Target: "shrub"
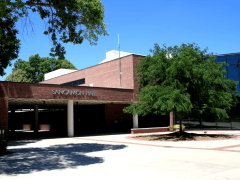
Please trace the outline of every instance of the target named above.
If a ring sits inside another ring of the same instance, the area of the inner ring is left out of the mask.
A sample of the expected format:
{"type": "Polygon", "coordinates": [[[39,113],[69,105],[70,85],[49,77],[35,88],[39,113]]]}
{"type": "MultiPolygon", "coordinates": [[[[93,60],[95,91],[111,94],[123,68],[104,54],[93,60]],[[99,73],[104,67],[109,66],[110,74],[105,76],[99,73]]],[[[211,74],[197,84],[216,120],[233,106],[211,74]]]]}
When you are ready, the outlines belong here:
{"type": "Polygon", "coordinates": [[[170,130],[172,127],[174,132],[176,129],[174,126],[175,125],[171,125],[169,126],[168,126],[170,130]]]}
{"type": "MultiPolygon", "coordinates": [[[[180,127],[180,125],[179,124],[175,124],[174,127],[175,129],[179,129],[180,127]]],[[[185,127],[182,123],[182,129],[186,128],[185,127]]]]}

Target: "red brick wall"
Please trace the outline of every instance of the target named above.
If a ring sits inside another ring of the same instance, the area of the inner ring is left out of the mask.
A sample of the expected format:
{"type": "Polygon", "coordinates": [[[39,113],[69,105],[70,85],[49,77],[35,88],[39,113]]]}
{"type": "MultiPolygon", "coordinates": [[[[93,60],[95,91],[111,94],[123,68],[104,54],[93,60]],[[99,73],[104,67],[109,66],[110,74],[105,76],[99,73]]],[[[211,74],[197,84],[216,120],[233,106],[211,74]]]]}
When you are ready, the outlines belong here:
{"type": "Polygon", "coordinates": [[[6,98],[0,97],[0,129],[4,129],[5,133],[4,137],[5,137],[6,140],[8,137],[8,98],[6,98]]]}
{"type": "Polygon", "coordinates": [[[4,129],[5,133],[5,137],[7,140],[8,136],[8,87],[7,89],[8,85],[8,82],[0,82],[0,129],[4,129]]]}
{"type": "Polygon", "coordinates": [[[135,95],[140,93],[138,89],[139,89],[139,84],[137,84],[137,83],[134,79],[138,77],[136,73],[136,69],[134,67],[138,65],[138,63],[142,57],[143,56],[136,56],[133,60],[133,76],[134,90],[134,96],[133,94],[134,98],[133,96],[134,101],[138,101],[140,100],[136,97],[137,96],[135,95]]]}
{"type": "Polygon", "coordinates": [[[76,80],[83,78],[85,78],[85,84],[81,85],[82,86],[89,86],[89,84],[93,84],[94,87],[105,87],[118,88],[120,87],[119,74],[119,61],[117,60],[113,60],[115,61],[112,61],[97,65],[81,70],[68,74],[58,77],[45,81],[44,81],[40,83],[51,84],[60,84],[76,80]]]}
{"type": "Polygon", "coordinates": [[[0,81],[0,97],[7,97],[8,95],[7,96],[8,92],[8,87],[7,89],[8,85],[8,82],[2,81],[0,81]]]}
{"type": "MultiPolygon", "coordinates": [[[[76,80],[83,78],[85,78],[85,84],[80,86],[89,86],[89,84],[93,84],[93,87],[103,87],[116,88],[120,88],[119,69],[119,59],[117,59],[105,63],[94,66],[65,75],[41,82],[41,83],[48,84],[60,84],[76,80]]],[[[143,56],[134,55],[130,55],[120,59],[121,63],[121,82],[122,88],[129,89],[134,89],[134,76],[133,65],[138,63],[137,62],[141,59],[139,58],[143,56]]]]}
{"type": "Polygon", "coordinates": [[[26,98],[47,99],[63,99],[84,100],[93,100],[114,101],[131,101],[132,99],[133,90],[129,89],[116,89],[106,88],[90,87],[80,86],[82,87],[76,86],[70,86],[43,84],[13,83],[9,83],[9,98],[26,98]],[[75,95],[57,94],[53,94],[53,89],[57,90],[84,91],[84,95],[75,95]],[[86,91],[96,92],[96,96],[86,96],[86,91]]]}
{"type": "Polygon", "coordinates": [[[112,61],[106,63],[91,67],[87,69],[86,68],[87,74],[85,81],[86,79],[86,85],[93,84],[94,87],[104,87],[119,88],[119,82],[120,84],[119,77],[119,62],[117,61],[112,61]]]}
{"type": "Polygon", "coordinates": [[[134,89],[133,78],[133,70],[132,72],[133,66],[133,59],[136,57],[133,55],[129,56],[126,57],[122,58],[121,59],[121,73],[122,71],[121,78],[121,84],[123,88],[132,89],[134,89]]]}
{"type": "Polygon", "coordinates": [[[132,128],[133,124],[132,120],[132,116],[131,114],[127,114],[123,113],[123,108],[129,106],[129,104],[105,104],[105,120],[106,126],[113,125],[115,124],[117,126],[119,123],[120,125],[122,124],[126,125],[126,128],[132,128]]]}

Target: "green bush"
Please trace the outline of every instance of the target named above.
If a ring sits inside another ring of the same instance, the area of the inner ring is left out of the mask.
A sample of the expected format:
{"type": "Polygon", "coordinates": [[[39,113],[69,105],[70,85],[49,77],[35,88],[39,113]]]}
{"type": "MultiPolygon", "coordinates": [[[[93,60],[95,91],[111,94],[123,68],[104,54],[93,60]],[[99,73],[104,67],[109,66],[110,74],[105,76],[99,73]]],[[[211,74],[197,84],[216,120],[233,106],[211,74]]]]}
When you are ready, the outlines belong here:
{"type": "MultiPolygon", "coordinates": [[[[175,129],[179,129],[180,127],[180,125],[179,124],[175,124],[174,127],[175,129]]],[[[182,123],[182,129],[186,128],[185,127],[182,123]]]]}
{"type": "Polygon", "coordinates": [[[7,147],[7,141],[5,140],[0,140],[0,154],[6,151],[7,147]]]}

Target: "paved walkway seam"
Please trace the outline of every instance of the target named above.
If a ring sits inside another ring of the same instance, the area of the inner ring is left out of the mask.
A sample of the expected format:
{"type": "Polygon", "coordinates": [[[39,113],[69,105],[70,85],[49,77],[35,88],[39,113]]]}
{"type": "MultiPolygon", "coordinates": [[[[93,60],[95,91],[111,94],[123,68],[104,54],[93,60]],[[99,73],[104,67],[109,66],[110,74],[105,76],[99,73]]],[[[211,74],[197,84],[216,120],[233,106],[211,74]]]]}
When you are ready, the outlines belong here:
{"type": "Polygon", "coordinates": [[[103,140],[98,139],[82,138],[76,138],[74,139],[79,139],[95,141],[110,142],[115,143],[130,144],[139,145],[152,146],[157,147],[172,148],[176,148],[189,149],[206,150],[222,151],[235,152],[240,152],[240,150],[227,150],[226,148],[240,147],[240,143],[239,145],[227,146],[220,147],[216,148],[201,148],[191,147],[187,147],[171,146],[160,145],[152,144],[148,144],[132,142],[125,142],[119,141],[103,140]]]}

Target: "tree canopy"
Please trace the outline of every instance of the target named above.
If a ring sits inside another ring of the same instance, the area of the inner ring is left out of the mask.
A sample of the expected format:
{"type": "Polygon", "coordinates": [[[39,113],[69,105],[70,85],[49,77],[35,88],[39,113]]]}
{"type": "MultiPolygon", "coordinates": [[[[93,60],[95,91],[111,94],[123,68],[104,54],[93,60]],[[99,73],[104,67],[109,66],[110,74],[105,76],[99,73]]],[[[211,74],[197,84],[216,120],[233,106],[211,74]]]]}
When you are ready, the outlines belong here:
{"type": "Polygon", "coordinates": [[[21,59],[18,59],[14,64],[13,72],[5,79],[5,81],[20,82],[38,83],[44,80],[44,74],[58,69],[61,68],[77,70],[77,68],[67,60],[63,59],[58,59],[46,57],[42,58],[38,55],[40,54],[36,54],[33,56],[29,57],[29,61],[25,61],[21,59]]]}
{"type": "Polygon", "coordinates": [[[20,46],[20,41],[16,35],[20,32],[15,27],[16,22],[21,18],[25,17],[28,18],[29,10],[39,14],[42,20],[47,20],[47,29],[43,33],[51,36],[51,40],[53,43],[53,47],[51,50],[50,56],[56,57],[64,59],[65,49],[59,41],[66,43],[70,42],[76,44],[81,44],[85,38],[92,45],[96,45],[99,35],[108,35],[106,29],[106,25],[103,21],[104,15],[104,7],[99,0],[29,0],[25,1],[21,0],[0,0],[0,54],[1,52],[0,61],[0,75],[4,76],[4,69],[9,65],[11,65],[10,61],[18,57],[20,46]]]}
{"type": "Polygon", "coordinates": [[[31,83],[32,81],[32,80],[29,76],[27,72],[21,69],[18,69],[14,71],[13,70],[12,74],[11,74],[5,79],[6,81],[19,82],[24,82],[31,83]]]}
{"type": "Polygon", "coordinates": [[[227,71],[222,69],[222,66],[228,66],[228,63],[219,63],[215,62],[216,56],[211,53],[207,53],[208,48],[201,50],[195,43],[191,44],[184,44],[183,42],[181,46],[167,47],[164,44],[162,48],[157,44],[155,44],[154,49],[149,51],[154,55],[149,55],[141,59],[137,66],[135,67],[138,78],[135,79],[140,86],[139,90],[140,94],[136,96],[139,98],[140,103],[133,103],[124,109],[124,113],[130,113],[145,116],[148,114],[157,114],[166,115],[173,111],[178,115],[180,123],[181,124],[183,115],[189,114],[192,112],[197,115],[207,112],[217,116],[218,119],[224,118],[228,118],[226,110],[228,110],[238,102],[236,95],[236,85],[239,83],[225,78],[224,75],[227,71]]]}

